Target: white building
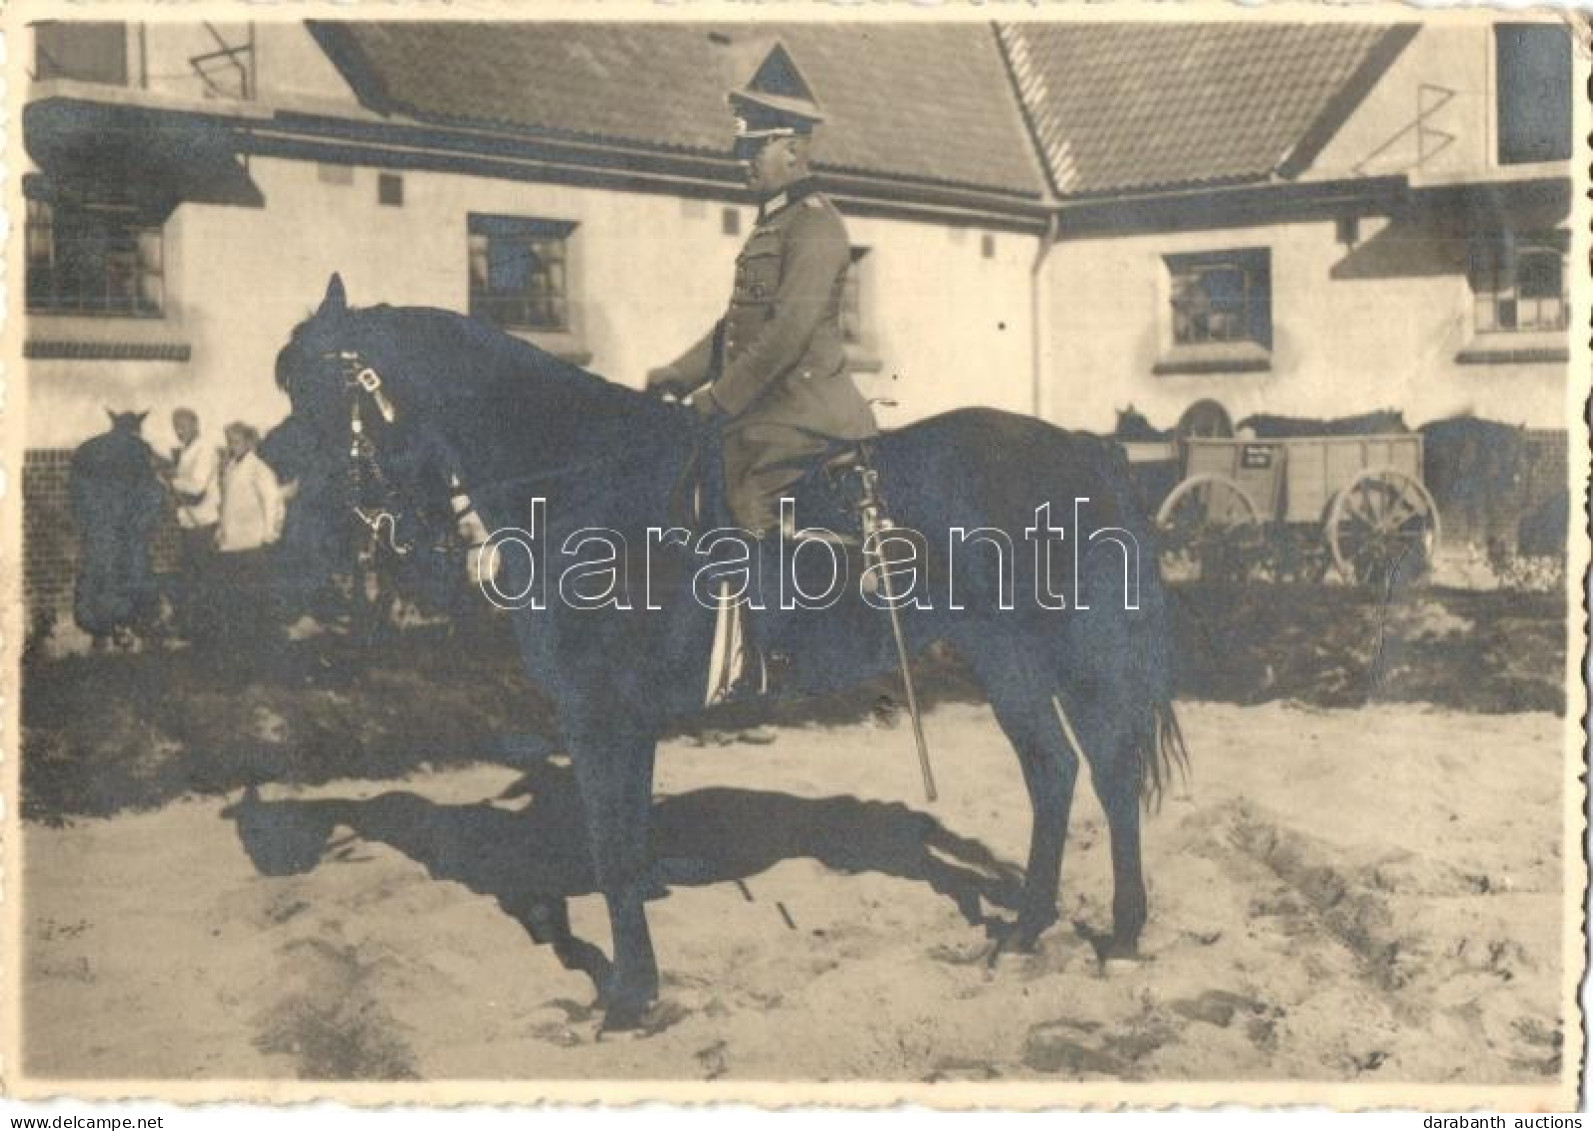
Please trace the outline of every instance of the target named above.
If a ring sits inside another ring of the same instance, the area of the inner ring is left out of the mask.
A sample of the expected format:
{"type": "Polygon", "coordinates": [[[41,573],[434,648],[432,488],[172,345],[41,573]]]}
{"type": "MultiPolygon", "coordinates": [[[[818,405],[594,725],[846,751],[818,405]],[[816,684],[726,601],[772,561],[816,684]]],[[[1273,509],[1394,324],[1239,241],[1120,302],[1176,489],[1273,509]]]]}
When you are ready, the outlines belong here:
{"type": "Polygon", "coordinates": [[[889,425],[968,403],[994,405],[1103,431],[1129,403],[1167,426],[1196,398],[1217,398],[1238,418],[1255,411],[1327,417],[1396,406],[1412,423],[1465,410],[1542,429],[1563,428],[1567,373],[1565,262],[1570,186],[1571,37],[1561,25],[1499,23],[1469,15],[1416,25],[925,23],[770,24],[57,22],[34,25],[19,51],[33,62],[26,106],[26,508],[29,594],[54,600],[71,581],[62,478],[69,449],[104,427],[103,408],[153,410],[146,437],[165,449],[172,408],[193,406],[213,440],[228,419],[270,427],[288,407],[273,383],[274,354],[339,271],[355,304],[417,304],[472,311],[617,381],[634,383],[701,333],[721,311],[751,210],[730,152],[725,92],[763,65],[797,67],[830,117],[816,152],[820,174],[847,218],[856,263],[847,316],[858,380],[889,425]]]}

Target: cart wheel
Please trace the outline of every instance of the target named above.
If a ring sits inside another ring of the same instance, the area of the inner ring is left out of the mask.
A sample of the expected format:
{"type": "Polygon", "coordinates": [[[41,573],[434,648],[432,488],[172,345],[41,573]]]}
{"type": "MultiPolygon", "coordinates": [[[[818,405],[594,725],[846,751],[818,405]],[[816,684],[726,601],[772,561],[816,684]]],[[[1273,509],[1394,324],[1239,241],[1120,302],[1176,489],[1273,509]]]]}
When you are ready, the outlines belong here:
{"type": "Polygon", "coordinates": [[[1440,522],[1436,504],[1427,489],[1413,477],[1390,468],[1363,471],[1335,497],[1328,516],[1326,533],[1334,562],[1346,580],[1363,584],[1388,584],[1420,580],[1429,572],[1440,540],[1440,522]]]}
{"type": "Polygon", "coordinates": [[[1165,499],[1156,516],[1163,574],[1168,581],[1205,580],[1240,580],[1246,575],[1262,540],[1258,509],[1246,491],[1234,481],[1217,474],[1198,474],[1182,481],[1165,499]]]}

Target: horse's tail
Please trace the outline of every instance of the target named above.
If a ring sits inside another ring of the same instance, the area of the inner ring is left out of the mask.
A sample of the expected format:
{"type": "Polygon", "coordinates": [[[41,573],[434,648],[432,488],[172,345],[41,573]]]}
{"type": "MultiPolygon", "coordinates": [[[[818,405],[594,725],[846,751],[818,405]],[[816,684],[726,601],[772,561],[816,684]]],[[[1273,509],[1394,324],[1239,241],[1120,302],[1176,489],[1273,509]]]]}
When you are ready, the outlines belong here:
{"type": "Polygon", "coordinates": [[[1141,608],[1130,627],[1131,665],[1137,677],[1133,694],[1142,706],[1134,737],[1142,799],[1149,810],[1159,808],[1166,789],[1172,785],[1174,777],[1187,778],[1190,758],[1173,703],[1177,678],[1176,650],[1177,626],[1169,590],[1161,577],[1155,528],[1138,497],[1126,457],[1117,444],[1108,445],[1109,473],[1104,477],[1111,488],[1121,521],[1132,530],[1142,546],[1141,608]]]}
{"type": "Polygon", "coordinates": [[[1151,704],[1152,723],[1149,733],[1142,736],[1137,747],[1141,777],[1141,794],[1147,809],[1159,810],[1165,789],[1175,773],[1181,778],[1187,778],[1189,763],[1188,751],[1171,699],[1165,699],[1151,704]]]}

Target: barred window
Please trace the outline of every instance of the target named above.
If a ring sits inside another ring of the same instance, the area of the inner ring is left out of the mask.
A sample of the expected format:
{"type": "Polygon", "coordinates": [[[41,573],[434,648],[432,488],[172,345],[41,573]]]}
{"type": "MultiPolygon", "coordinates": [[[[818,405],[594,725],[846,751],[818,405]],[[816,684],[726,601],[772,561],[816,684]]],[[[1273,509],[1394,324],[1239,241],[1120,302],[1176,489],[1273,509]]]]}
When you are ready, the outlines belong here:
{"type": "Polygon", "coordinates": [[[30,312],[149,317],[160,317],[164,304],[162,226],[143,221],[132,207],[55,202],[29,198],[26,213],[26,278],[27,308],[30,312]]]}
{"type": "Polygon", "coordinates": [[[573,222],[471,213],[468,219],[469,305],[471,316],[491,322],[503,328],[547,332],[568,332],[570,328],[569,240],[576,227],[573,222]]]}

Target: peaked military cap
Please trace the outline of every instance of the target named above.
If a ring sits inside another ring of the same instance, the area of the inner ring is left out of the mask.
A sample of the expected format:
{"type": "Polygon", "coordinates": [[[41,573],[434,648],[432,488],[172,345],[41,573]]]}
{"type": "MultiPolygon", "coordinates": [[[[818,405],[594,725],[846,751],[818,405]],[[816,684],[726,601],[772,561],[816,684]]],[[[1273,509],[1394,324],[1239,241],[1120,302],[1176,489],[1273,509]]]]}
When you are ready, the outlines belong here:
{"type": "Polygon", "coordinates": [[[729,93],[728,101],[737,121],[734,149],[737,157],[746,158],[754,154],[762,143],[771,138],[810,134],[825,118],[810,88],[786,50],[777,44],[765,57],[750,81],[729,93]]]}

